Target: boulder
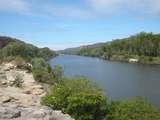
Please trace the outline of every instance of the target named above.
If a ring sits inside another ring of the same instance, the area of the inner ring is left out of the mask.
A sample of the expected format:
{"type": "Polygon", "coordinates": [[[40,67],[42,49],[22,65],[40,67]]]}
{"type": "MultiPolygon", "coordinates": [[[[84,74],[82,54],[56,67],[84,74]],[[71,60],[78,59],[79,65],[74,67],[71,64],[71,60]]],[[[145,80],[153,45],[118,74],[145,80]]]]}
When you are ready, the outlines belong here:
{"type": "Polygon", "coordinates": [[[8,96],[2,96],[0,101],[3,103],[7,103],[11,101],[12,99],[12,97],[8,96]]]}
{"type": "Polygon", "coordinates": [[[7,107],[3,108],[5,107],[0,107],[0,120],[11,119],[17,118],[21,116],[21,112],[19,110],[11,108],[5,108],[7,107]]]}
{"type": "Polygon", "coordinates": [[[1,85],[7,85],[8,82],[7,81],[3,81],[2,80],[1,85]]]}
{"type": "Polygon", "coordinates": [[[48,111],[43,110],[45,109],[39,109],[41,110],[34,111],[32,115],[33,118],[44,118],[47,114],[48,111]]]}
{"type": "Polygon", "coordinates": [[[4,106],[0,106],[0,120],[75,120],[68,115],[64,114],[60,111],[55,111],[47,107],[38,107],[34,106],[26,107],[18,107],[4,106]]]}

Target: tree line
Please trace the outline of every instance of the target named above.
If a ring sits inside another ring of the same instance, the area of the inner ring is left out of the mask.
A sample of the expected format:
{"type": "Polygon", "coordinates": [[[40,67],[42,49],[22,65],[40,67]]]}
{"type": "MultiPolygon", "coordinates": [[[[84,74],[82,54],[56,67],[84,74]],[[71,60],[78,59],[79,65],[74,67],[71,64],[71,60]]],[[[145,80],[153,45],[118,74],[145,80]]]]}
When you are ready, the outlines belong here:
{"type": "Polygon", "coordinates": [[[67,53],[81,55],[87,56],[98,57],[109,60],[115,59],[115,61],[119,57],[123,58],[123,60],[126,60],[133,57],[133,58],[137,58],[140,59],[140,62],[151,61],[155,59],[156,60],[160,63],[160,59],[156,59],[159,57],[160,57],[160,34],[157,34],[149,33],[142,32],[135,35],[131,36],[127,38],[121,39],[116,39],[110,42],[103,43],[99,45],[96,46],[96,45],[85,46],[77,49],[70,49],[73,51],[65,50],[66,51],[61,51],[65,53],[67,51],[67,53]]]}
{"type": "Polygon", "coordinates": [[[37,57],[42,58],[46,60],[54,56],[56,56],[56,53],[48,48],[39,48],[30,44],[28,44],[19,40],[8,37],[0,37],[0,60],[3,61],[1,60],[5,61],[14,59],[19,56],[20,58],[21,56],[24,60],[29,61],[31,61],[32,58],[36,58],[37,57]]]}
{"type": "Polygon", "coordinates": [[[55,110],[60,110],[65,113],[67,113],[77,120],[160,120],[160,110],[149,103],[145,100],[141,98],[137,98],[129,100],[121,101],[109,101],[108,97],[104,95],[102,91],[99,86],[93,83],[89,80],[83,77],[67,78],[63,76],[63,70],[61,66],[57,65],[52,69],[49,65],[46,60],[51,57],[55,56],[55,53],[47,48],[41,49],[29,44],[27,44],[21,41],[13,40],[15,41],[10,41],[2,45],[3,47],[0,48],[0,56],[3,61],[7,60],[16,61],[16,64],[21,67],[23,66],[23,63],[29,62],[32,66],[25,67],[28,71],[32,73],[34,77],[37,82],[45,83],[49,85],[50,89],[46,95],[42,97],[41,104],[48,106],[55,110]]]}

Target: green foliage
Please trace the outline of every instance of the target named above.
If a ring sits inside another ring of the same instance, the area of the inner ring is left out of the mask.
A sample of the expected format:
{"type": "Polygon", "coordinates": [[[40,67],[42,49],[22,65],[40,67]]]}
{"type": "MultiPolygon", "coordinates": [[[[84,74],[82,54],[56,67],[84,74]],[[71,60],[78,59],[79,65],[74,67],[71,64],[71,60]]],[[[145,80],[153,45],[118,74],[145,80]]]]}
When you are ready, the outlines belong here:
{"type": "Polygon", "coordinates": [[[55,53],[48,48],[47,47],[45,48],[40,49],[38,53],[39,57],[41,57],[45,59],[46,60],[48,60],[53,57],[56,56],[56,53],[55,53]]]}
{"type": "Polygon", "coordinates": [[[57,55],[56,54],[56,53],[51,50],[48,48],[38,48],[30,44],[28,44],[19,40],[14,39],[5,37],[0,37],[0,59],[4,61],[9,61],[10,59],[10,61],[14,60],[17,56],[20,57],[22,57],[25,61],[29,62],[34,58],[39,57],[44,59],[47,60],[57,55]],[[11,42],[7,42],[8,39],[11,42]]]}
{"type": "Polygon", "coordinates": [[[37,49],[36,48],[28,44],[22,43],[24,42],[17,41],[15,42],[11,42],[6,46],[3,48],[3,55],[4,57],[11,56],[20,56],[25,58],[27,56],[34,57],[35,53],[36,55],[37,49]]]}
{"type": "Polygon", "coordinates": [[[38,48],[30,44],[28,44],[19,40],[6,37],[0,37],[0,63],[4,62],[2,61],[8,62],[13,61],[15,65],[19,68],[23,68],[28,70],[28,72],[30,72],[32,71],[34,77],[37,81],[46,83],[53,84],[55,79],[59,80],[60,75],[60,71],[58,71],[58,67],[56,72],[55,76],[51,68],[45,61],[55,56],[57,54],[48,48],[38,48]],[[29,63],[33,62],[32,63],[32,64],[29,63]],[[33,65],[33,69],[32,67],[33,65]]]}
{"type": "Polygon", "coordinates": [[[22,76],[18,74],[19,75],[16,75],[15,79],[11,85],[12,86],[18,87],[22,87],[23,81],[24,83],[22,76]]]}
{"type": "Polygon", "coordinates": [[[156,108],[150,104],[145,100],[141,98],[137,98],[125,101],[111,101],[111,103],[109,103],[104,95],[103,95],[101,90],[95,85],[85,78],[64,78],[64,79],[61,83],[54,86],[53,87],[47,95],[43,97],[41,103],[44,105],[51,107],[52,109],[61,110],[66,113],[70,114],[71,116],[77,120],[159,120],[160,118],[160,110],[156,108]]]}
{"type": "Polygon", "coordinates": [[[65,110],[66,112],[70,114],[77,120],[102,120],[107,113],[107,110],[108,112],[106,105],[107,107],[106,97],[105,97],[101,94],[95,93],[91,93],[83,92],[81,93],[75,94],[71,96],[68,97],[68,105],[66,109],[65,110]]]}
{"type": "Polygon", "coordinates": [[[62,83],[55,86],[51,89],[50,93],[49,93],[44,97],[42,99],[42,104],[51,107],[51,108],[61,110],[68,113],[72,116],[76,118],[78,120],[95,120],[103,118],[107,111],[107,102],[106,97],[104,97],[100,89],[94,85],[88,80],[84,78],[74,78],[70,79],[66,78],[65,79],[62,83]]]}
{"type": "Polygon", "coordinates": [[[52,69],[46,61],[42,58],[36,58],[32,60],[32,66],[33,64],[32,71],[33,75],[36,81],[37,80],[39,82],[51,84],[57,84],[62,82],[62,76],[63,70],[62,72],[62,67],[58,65],[56,66],[55,67],[52,71],[52,69]]]}
{"type": "MultiPolygon", "coordinates": [[[[153,64],[155,60],[156,61],[156,63],[160,63],[158,60],[157,62],[154,58],[153,60],[152,57],[156,57],[160,58],[160,34],[156,34],[150,33],[141,32],[141,33],[135,35],[128,38],[122,39],[117,39],[110,42],[104,43],[100,45],[95,45],[87,46],[77,49],[75,47],[75,53],[74,50],[73,48],[71,52],[72,53],[79,55],[90,56],[94,57],[98,57],[109,60],[119,60],[119,58],[123,58],[124,60],[125,61],[129,59],[128,57],[133,55],[134,56],[144,56],[144,60],[143,58],[138,62],[147,63],[152,62],[153,64]],[[148,57],[150,58],[147,58],[148,57]]],[[[69,49],[68,52],[66,49],[67,53],[69,53],[69,49]]],[[[64,52],[65,54],[65,51],[64,52]]]]}
{"type": "Polygon", "coordinates": [[[14,60],[13,62],[15,66],[16,64],[17,68],[25,68],[25,64],[26,64],[25,60],[21,57],[17,56],[14,60]]]}
{"type": "Polygon", "coordinates": [[[104,120],[160,120],[160,111],[148,103],[148,102],[141,98],[137,98],[135,99],[130,100],[126,101],[122,101],[114,102],[111,103],[110,112],[104,120]]]}
{"type": "Polygon", "coordinates": [[[33,64],[32,72],[35,79],[36,80],[39,82],[47,83],[52,84],[54,84],[54,76],[52,70],[52,68],[46,63],[44,59],[40,58],[36,58],[32,60],[32,66],[33,64]]]}
{"type": "Polygon", "coordinates": [[[61,83],[62,81],[63,74],[63,70],[61,66],[60,65],[56,65],[53,70],[54,77],[57,82],[57,83],[61,83]]]}

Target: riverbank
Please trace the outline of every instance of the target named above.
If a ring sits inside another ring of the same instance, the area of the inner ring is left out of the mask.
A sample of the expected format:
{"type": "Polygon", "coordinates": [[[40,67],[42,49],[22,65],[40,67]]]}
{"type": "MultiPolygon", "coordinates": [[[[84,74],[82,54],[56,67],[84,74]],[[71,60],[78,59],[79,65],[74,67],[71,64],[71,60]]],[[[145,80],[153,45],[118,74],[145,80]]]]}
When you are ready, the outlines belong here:
{"type": "Polygon", "coordinates": [[[43,106],[40,103],[42,95],[43,97],[46,93],[44,86],[34,80],[33,75],[26,70],[16,68],[16,66],[12,63],[5,63],[0,65],[0,120],[13,120],[11,119],[18,120],[28,120],[32,119],[37,120],[48,120],[52,119],[57,120],[74,120],[68,115],[64,114],[59,111],[55,111],[47,107],[43,106]],[[13,84],[14,82],[15,84],[15,80],[20,80],[22,85],[18,87],[13,84]]]}
{"type": "Polygon", "coordinates": [[[141,32],[139,33],[126,38],[118,39],[113,40],[108,42],[103,43],[99,43],[90,45],[82,46],[75,48],[71,48],[60,51],[58,52],[62,53],[65,53],[79,55],[90,56],[102,58],[109,60],[120,61],[126,62],[130,61],[145,64],[160,64],[160,35],[158,34],[149,33],[143,32],[141,32]]]}
{"type": "Polygon", "coordinates": [[[108,61],[97,58],[80,56],[72,55],[61,55],[57,57],[49,61],[49,62],[53,69],[56,64],[61,65],[63,68],[64,75],[69,77],[76,76],[84,76],[92,80],[92,81],[97,83],[103,90],[105,94],[106,95],[113,100],[126,99],[132,98],[136,96],[140,96],[145,98],[149,101],[154,105],[158,107],[160,107],[160,103],[159,102],[160,100],[158,96],[160,95],[159,90],[160,80],[159,82],[160,74],[160,65],[156,65],[140,64],[134,63],[132,64],[124,62],[116,62],[108,61]]]}
{"type": "MultiPolygon", "coordinates": [[[[85,55],[79,55],[77,56],[82,56],[89,57],[98,58],[109,61],[115,61],[119,62],[134,63],[143,64],[156,65],[160,65],[160,57],[155,57],[145,56],[131,55],[114,55],[107,57],[109,56],[99,56],[85,55]]],[[[76,53],[75,55],[77,55],[76,53]]]]}
{"type": "Polygon", "coordinates": [[[160,57],[156,57],[144,56],[130,55],[113,55],[109,57],[110,58],[103,56],[98,58],[100,58],[106,60],[112,61],[116,61],[125,62],[132,63],[147,64],[160,65],[160,57]]]}

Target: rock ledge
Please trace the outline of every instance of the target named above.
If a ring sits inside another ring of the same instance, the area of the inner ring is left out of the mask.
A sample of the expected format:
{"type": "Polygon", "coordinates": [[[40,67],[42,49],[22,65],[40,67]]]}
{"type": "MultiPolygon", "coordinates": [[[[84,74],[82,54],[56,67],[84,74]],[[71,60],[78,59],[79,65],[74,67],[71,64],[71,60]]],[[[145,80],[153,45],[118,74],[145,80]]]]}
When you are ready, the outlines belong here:
{"type": "Polygon", "coordinates": [[[29,107],[20,107],[14,106],[10,107],[6,106],[0,106],[0,120],[74,120],[69,116],[70,115],[64,114],[60,111],[54,111],[51,109],[47,107],[35,107],[37,106],[29,107]]]}

